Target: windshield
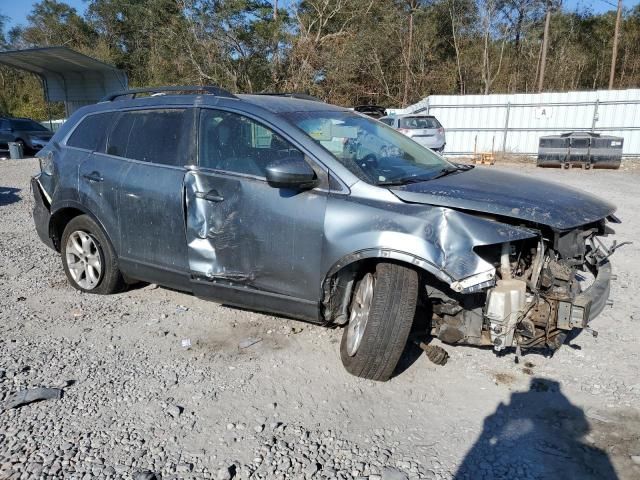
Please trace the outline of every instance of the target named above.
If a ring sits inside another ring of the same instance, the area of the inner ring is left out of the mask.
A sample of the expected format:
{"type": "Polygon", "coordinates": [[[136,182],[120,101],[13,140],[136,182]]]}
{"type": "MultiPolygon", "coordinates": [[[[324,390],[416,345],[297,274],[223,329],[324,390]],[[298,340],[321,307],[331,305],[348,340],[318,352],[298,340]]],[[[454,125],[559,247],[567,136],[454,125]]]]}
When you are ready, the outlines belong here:
{"type": "Polygon", "coordinates": [[[38,123],[32,120],[11,120],[11,126],[14,130],[23,131],[49,131],[45,127],[38,123]]]}
{"type": "Polygon", "coordinates": [[[351,112],[320,111],[322,112],[292,112],[284,115],[326,149],[339,161],[362,180],[375,185],[398,185],[431,179],[455,167],[429,149],[420,145],[409,138],[382,123],[351,112]]]}

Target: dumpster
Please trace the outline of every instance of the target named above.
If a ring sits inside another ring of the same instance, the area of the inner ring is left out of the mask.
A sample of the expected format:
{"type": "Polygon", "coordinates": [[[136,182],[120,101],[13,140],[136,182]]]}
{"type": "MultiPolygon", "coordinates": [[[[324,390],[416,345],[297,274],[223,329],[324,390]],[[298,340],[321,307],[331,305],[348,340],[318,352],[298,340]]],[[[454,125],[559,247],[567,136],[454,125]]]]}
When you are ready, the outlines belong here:
{"type": "Polygon", "coordinates": [[[20,143],[14,142],[10,142],[8,143],[10,158],[13,159],[22,159],[24,154],[23,149],[23,145],[20,143]]]}
{"type": "Polygon", "coordinates": [[[621,163],[623,146],[623,137],[608,136],[600,135],[591,139],[590,152],[590,162],[594,168],[603,168],[618,169],[621,163]]]}
{"type": "Polygon", "coordinates": [[[623,137],[608,136],[590,132],[570,132],[560,135],[540,137],[537,165],[541,167],[561,167],[568,168],[572,166],[580,166],[586,168],[605,168],[616,169],[620,167],[622,155],[623,137]]]}
{"type": "Polygon", "coordinates": [[[550,136],[540,137],[539,142],[539,149],[538,153],[537,166],[542,167],[561,167],[567,158],[569,153],[569,138],[558,135],[554,136],[550,136]]]}

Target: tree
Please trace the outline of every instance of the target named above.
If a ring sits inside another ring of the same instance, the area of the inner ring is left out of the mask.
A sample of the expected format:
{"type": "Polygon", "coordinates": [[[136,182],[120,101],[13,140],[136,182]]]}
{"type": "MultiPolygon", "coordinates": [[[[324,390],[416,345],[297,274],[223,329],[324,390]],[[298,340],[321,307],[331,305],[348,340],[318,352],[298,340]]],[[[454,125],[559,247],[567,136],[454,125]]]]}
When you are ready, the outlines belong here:
{"type": "Polygon", "coordinates": [[[9,18],[4,15],[0,14],[0,49],[5,49],[7,45],[7,40],[5,34],[5,26],[8,19],[9,18]]]}
{"type": "MultiPolygon", "coordinates": [[[[514,92],[536,92],[543,78],[543,89],[556,90],[606,88],[612,64],[610,43],[615,31],[615,15],[611,12],[596,14],[585,9],[570,11],[558,8],[560,0],[292,0],[288,2],[265,0],[88,0],[85,16],[60,0],[41,0],[34,4],[25,26],[5,33],[0,19],[0,48],[21,48],[62,44],[126,70],[132,86],[171,84],[215,84],[237,92],[295,91],[311,93],[331,102],[350,106],[367,102],[391,106],[408,105],[430,94],[514,92]],[[544,32],[547,17],[549,28],[544,32]]],[[[45,107],[37,77],[0,67],[0,110],[42,118],[45,114],[45,107]]],[[[621,12],[617,60],[614,65],[617,87],[636,87],[640,82],[640,6],[621,12]]]]}
{"type": "Polygon", "coordinates": [[[215,82],[236,90],[252,91],[279,90],[283,75],[283,67],[282,50],[286,48],[287,35],[286,31],[291,19],[286,10],[282,11],[274,19],[273,6],[264,0],[228,0],[224,1],[202,0],[180,0],[186,21],[188,41],[184,45],[190,65],[195,69],[201,81],[215,82]]]}
{"type": "Polygon", "coordinates": [[[75,9],[65,3],[54,0],[43,0],[38,3],[34,4],[32,12],[27,16],[28,26],[13,32],[16,41],[14,47],[52,46],[63,45],[82,50],[90,49],[96,40],[97,36],[88,23],[79,15],[75,9]]]}
{"type": "Polygon", "coordinates": [[[545,13],[544,8],[545,4],[544,0],[498,0],[497,7],[503,17],[508,25],[508,30],[512,43],[512,52],[513,50],[512,65],[509,81],[509,90],[516,92],[527,88],[522,82],[523,76],[523,69],[526,70],[526,63],[530,60],[525,58],[525,65],[523,65],[523,41],[534,33],[534,29],[541,24],[545,13]]]}
{"type": "Polygon", "coordinates": [[[496,0],[482,0],[479,4],[480,24],[483,46],[481,76],[483,84],[483,93],[488,94],[494,82],[500,74],[504,57],[506,41],[506,31],[509,27],[505,26],[499,13],[498,4],[496,0]],[[496,65],[495,55],[498,57],[496,65]]]}

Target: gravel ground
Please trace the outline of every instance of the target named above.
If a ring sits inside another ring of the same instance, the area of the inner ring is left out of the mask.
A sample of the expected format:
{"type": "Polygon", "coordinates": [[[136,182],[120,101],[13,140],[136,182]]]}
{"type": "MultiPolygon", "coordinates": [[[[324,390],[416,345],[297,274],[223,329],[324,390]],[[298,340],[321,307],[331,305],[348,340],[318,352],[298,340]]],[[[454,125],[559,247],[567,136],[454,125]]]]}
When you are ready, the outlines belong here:
{"type": "MultiPolygon", "coordinates": [[[[617,277],[612,289],[614,304],[593,323],[599,337],[582,333],[551,357],[528,353],[517,365],[511,355],[497,356],[489,349],[446,347],[452,358],[442,368],[409,350],[396,375],[390,382],[378,383],[355,378],[344,372],[339,359],[340,332],[277,317],[225,307],[152,285],[105,297],[81,294],[67,285],[58,256],[39,242],[31,218],[32,203],[28,180],[37,170],[36,160],[0,161],[0,403],[22,388],[64,387],[64,396],[0,412],[0,478],[213,478],[466,479],[517,479],[556,478],[577,479],[640,478],[640,294],[640,242],[623,248],[612,259],[617,277]],[[242,349],[238,345],[251,337],[262,340],[242,349]]],[[[635,241],[640,235],[640,168],[616,171],[540,170],[524,164],[499,167],[579,187],[610,199],[619,206],[618,241],[635,241]]]]}

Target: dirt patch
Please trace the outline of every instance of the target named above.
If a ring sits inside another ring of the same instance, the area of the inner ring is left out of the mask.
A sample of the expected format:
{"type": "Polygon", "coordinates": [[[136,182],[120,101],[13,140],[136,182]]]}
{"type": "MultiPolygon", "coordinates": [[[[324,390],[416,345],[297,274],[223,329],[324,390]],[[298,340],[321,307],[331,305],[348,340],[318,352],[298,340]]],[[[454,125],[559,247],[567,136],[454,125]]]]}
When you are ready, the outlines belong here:
{"type": "Polygon", "coordinates": [[[494,373],[493,377],[496,384],[509,385],[511,385],[515,383],[516,379],[516,377],[509,373],[500,372],[502,373],[494,373]]]}

